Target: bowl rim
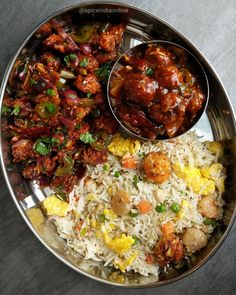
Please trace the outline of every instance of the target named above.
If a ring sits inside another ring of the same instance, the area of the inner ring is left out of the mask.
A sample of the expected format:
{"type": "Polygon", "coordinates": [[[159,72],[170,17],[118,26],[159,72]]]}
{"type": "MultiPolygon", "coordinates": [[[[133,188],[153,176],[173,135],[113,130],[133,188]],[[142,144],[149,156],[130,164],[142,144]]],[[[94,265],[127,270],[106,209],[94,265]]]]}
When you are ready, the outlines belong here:
{"type": "Polygon", "coordinates": [[[117,59],[110,72],[108,80],[106,89],[107,91],[107,99],[110,109],[111,113],[112,111],[113,116],[119,124],[126,132],[132,136],[140,139],[146,141],[157,142],[162,141],[167,141],[171,139],[175,139],[181,136],[182,136],[191,130],[192,130],[202,117],[208,106],[210,93],[209,84],[208,78],[204,68],[201,63],[194,54],[184,47],[176,43],[171,41],[155,39],[155,40],[146,41],[132,47],[127,50],[117,59]],[[125,55],[131,51],[139,47],[144,46],[150,44],[154,44],[152,43],[157,44],[164,43],[162,44],[172,45],[182,49],[195,60],[195,62],[199,65],[199,69],[201,69],[202,73],[200,73],[204,75],[204,83],[206,87],[206,100],[204,101],[204,105],[199,112],[197,120],[194,123],[190,128],[186,130],[182,133],[172,137],[171,138],[151,139],[138,135],[126,127],[122,122],[117,116],[112,105],[110,95],[110,85],[114,71],[115,71],[121,60],[124,56],[125,55]]]}
{"type": "MultiPolygon", "coordinates": [[[[176,277],[161,281],[154,282],[146,284],[121,284],[98,277],[80,269],[59,255],[56,250],[52,249],[37,232],[29,220],[25,212],[16,198],[7,175],[4,162],[2,150],[2,139],[0,142],[0,159],[3,175],[9,191],[12,198],[23,219],[39,241],[44,245],[49,252],[50,252],[62,262],[69,267],[80,274],[82,274],[98,282],[104,283],[108,285],[132,289],[153,288],[173,283],[186,277],[194,272],[205,264],[216,252],[222,245],[229,233],[234,223],[236,216],[236,206],[229,223],[225,231],[219,241],[199,264],[176,277]]],[[[3,98],[9,77],[11,71],[14,65],[16,60],[25,46],[34,34],[43,24],[60,15],[75,9],[93,5],[103,5],[118,6],[126,8],[130,8],[138,11],[157,20],[171,29],[194,49],[199,55],[206,65],[207,64],[216,79],[220,85],[228,101],[229,109],[232,115],[235,129],[236,129],[236,117],[230,100],[223,83],[210,63],[200,51],[184,34],[160,17],[142,8],[129,4],[118,2],[103,1],[99,0],[100,1],[95,1],[81,2],[83,3],[69,5],[61,9],[56,11],[45,18],[26,36],[14,56],[10,61],[5,70],[0,89],[0,108],[1,110],[3,98]]],[[[0,113],[0,120],[1,118],[1,111],[0,113]]]]}

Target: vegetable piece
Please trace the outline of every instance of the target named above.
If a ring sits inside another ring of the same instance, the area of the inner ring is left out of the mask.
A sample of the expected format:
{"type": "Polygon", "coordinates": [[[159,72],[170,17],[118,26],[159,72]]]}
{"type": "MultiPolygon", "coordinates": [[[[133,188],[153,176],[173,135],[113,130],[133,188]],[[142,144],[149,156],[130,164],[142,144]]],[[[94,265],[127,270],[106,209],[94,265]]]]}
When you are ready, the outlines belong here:
{"type": "Polygon", "coordinates": [[[137,190],[138,188],[138,186],[137,185],[140,179],[139,176],[135,175],[134,174],[133,180],[133,184],[136,188],[137,190]]]}
{"type": "Polygon", "coordinates": [[[78,101],[77,105],[81,107],[91,107],[96,105],[96,101],[92,100],[94,99],[88,98],[80,98],[78,101]]]}
{"type": "Polygon", "coordinates": [[[88,92],[87,95],[88,98],[90,98],[92,94],[93,93],[88,92]]]}
{"type": "Polygon", "coordinates": [[[5,114],[13,112],[11,110],[11,109],[4,105],[2,107],[1,114],[5,114]]]}
{"type": "Polygon", "coordinates": [[[154,255],[156,258],[158,264],[162,267],[167,266],[168,262],[172,262],[177,263],[184,258],[184,249],[183,244],[179,237],[172,233],[172,234],[163,235],[158,241],[154,249],[154,255]]]}
{"type": "Polygon", "coordinates": [[[56,94],[54,90],[52,89],[48,89],[47,88],[46,93],[51,96],[55,96],[56,94]]]}
{"type": "Polygon", "coordinates": [[[128,194],[125,190],[119,190],[112,196],[111,201],[111,207],[114,213],[115,213],[120,216],[122,216],[127,215],[130,211],[131,207],[130,202],[130,198],[128,194]]]}
{"type": "Polygon", "coordinates": [[[95,140],[92,135],[93,134],[87,133],[84,133],[80,134],[80,140],[86,144],[89,143],[93,143],[95,140]]]}
{"type": "Polygon", "coordinates": [[[89,42],[92,37],[95,30],[95,26],[93,25],[81,25],[78,30],[76,35],[70,35],[74,42],[79,43],[85,43],[89,42]]]}
{"type": "Polygon", "coordinates": [[[198,251],[207,245],[207,238],[206,234],[199,229],[193,227],[191,228],[187,228],[183,235],[182,240],[184,244],[191,253],[198,251]]]}
{"type": "Polygon", "coordinates": [[[129,214],[130,217],[134,218],[138,216],[140,214],[137,212],[132,212],[132,210],[129,214]]]}
{"type": "Polygon", "coordinates": [[[16,105],[12,111],[10,115],[14,115],[17,116],[20,111],[20,106],[18,105],[16,105]]]}
{"type": "Polygon", "coordinates": [[[155,199],[158,203],[164,203],[166,199],[168,196],[168,192],[162,189],[158,188],[159,189],[154,189],[153,191],[153,195],[155,199]]]}
{"type": "Polygon", "coordinates": [[[121,160],[121,163],[123,168],[132,169],[136,169],[137,167],[137,161],[134,157],[130,156],[123,156],[121,160]]]}
{"type": "Polygon", "coordinates": [[[34,86],[38,84],[38,82],[36,80],[32,79],[30,81],[30,86],[34,86]]]}
{"type": "Polygon", "coordinates": [[[181,207],[178,203],[173,203],[171,207],[172,212],[177,213],[180,211],[181,207]]]}
{"type": "Polygon", "coordinates": [[[77,56],[75,53],[73,53],[69,55],[70,59],[72,60],[76,60],[77,56]]]}
{"type": "Polygon", "coordinates": [[[102,223],[106,221],[107,219],[105,215],[104,214],[100,214],[102,215],[99,215],[98,219],[100,223],[102,223]]]}
{"type": "Polygon", "coordinates": [[[51,102],[47,102],[46,101],[45,106],[47,110],[50,114],[55,114],[56,110],[56,109],[55,105],[51,102]]]}
{"type": "Polygon", "coordinates": [[[154,71],[153,70],[153,69],[149,67],[146,71],[146,74],[150,76],[152,75],[154,71]]]}
{"type": "Polygon", "coordinates": [[[153,264],[154,262],[154,258],[151,254],[147,254],[146,256],[146,260],[147,264],[153,264]]]}
{"type": "Polygon", "coordinates": [[[90,116],[94,117],[95,118],[99,117],[100,115],[100,111],[97,109],[95,109],[90,112],[90,116]]]}
{"type": "Polygon", "coordinates": [[[37,142],[35,142],[33,147],[36,152],[41,155],[45,156],[49,153],[51,148],[50,143],[50,138],[48,137],[46,138],[40,138],[35,141],[37,142]]]}
{"type": "Polygon", "coordinates": [[[56,170],[54,174],[56,175],[54,176],[63,176],[69,174],[71,174],[73,170],[74,162],[74,160],[70,157],[72,156],[66,155],[65,155],[63,159],[63,165],[59,166],[56,170]]]}
{"type": "Polygon", "coordinates": [[[165,204],[159,204],[161,205],[157,205],[155,209],[158,213],[162,213],[166,212],[166,208],[165,204]]]}
{"type": "Polygon", "coordinates": [[[118,178],[121,174],[121,172],[120,171],[116,171],[114,174],[114,176],[118,178]]]}
{"type": "Polygon", "coordinates": [[[70,65],[70,60],[74,61],[75,59],[76,61],[77,55],[74,53],[67,55],[64,57],[64,60],[67,66],[70,67],[71,63],[70,65]]]}
{"type": "Polygon", "coordinates": [[[85,58],[78,64],[82,67],[84,67],[88,66],[89,62],[87,58],[85,58]]]}
{"type": "Polygon", "coordinates": [[[40,119],[50,119],[56,113],[57,109],[55,105],[52,102],[48,101],[49,102],[43,102],[36,105],[35,110],[37,114],[42,118],[40,119]]]}
{"type": "Polygon", "coordinates": [[[107,163],[103,165],[103,170],[105,171],[109,171],[110,165],[109,167],[109,163],[108,165],[107,163]]]}
{"type": "Polygon", "coordinates": [[[216,198],[211,194],[203,197],[202,198],[199,202],[198,205],[198,210],[204,217],[208,218],[219,219],[220,214],[220,210],[217,204],[216,198]]]}
{"type": "Polygon", "coordinates": [[[69,79],[75,79],[76,77],[74,73],[72,71],[66,70],[62,69],[64,70],[61,70],[60,75],[62,78],[69,79]]]}
{"type": "Polygon", "coordinates": [[[67,129],[71,131],[74,131],[76,125],[76,121],[75,123],[74,121],[69,119],[62,116],[60,116],[59,119],[60,121],[66,128],[67,129]]]}
{"type": "Polygon", "coordinates": [[[94,149],[101,151],[106,149],[107,144],[109,140],[109,138],[108,134],[104,131],[100,131],[94,135],[95,142],[92,142],[91,145],[94,149]]]}
{"type": "Polygon", "coordinates": [[[100,78],[103,81],[107,81],[109,77],[111,69],[111,67],[112,67],[110,62],[106,62],[108,63],[104,63],[102,67],[101,67],[96,70],[95,69],[95,73],[99,79],[100,78]]]}
{"type": "MultiPolygon", "coordinates": [[[[117,76],[117,77],[112,78],[110,85],[110,93],[113,97],[118,98],[119,98],[120,95],[125,81],[125,78],[121,76],[117,76]]],[[[108,76],[109,78],[109,73],[108,76]]]]}
{"type": "Polygon", "coordinates": [[[134,244],[132,245],[134,245],[140,242],[140,240],[137,236],[133,235],[132,234],[132,238],[134,239],[134,244]]]}
{"type": "Polygon", "coordinates": [[[161,228],[163,235],[168,235],[172,233],[174,233],[175,229],[173,223],[170,221],[167,222],[163,224],[162,224],[161,228]]]}
{"type": "Polygon", "coordinates": [[[140,214],[144,214],[149,213],[151,209],[151,205],[150,202],[147,201],[147,200],[143,200],[139,202],[137,206],[137,208],[140,214]]]}
{"type": "Polygon", "coordinates": [[[210,218],[206,218],[203,222],[205,225],[209,226],[210,225],[215,226],[216,225],[216,221],[215,220],[210,218]]]}
{"type": "Polygon", "coordinates": [[[67,104],[70,105],[78,105],[78,102],[80,98],[78,96],[77,92],[73,90],[69,89],[65,91],[63,91],[63,94],[67,104]]]}
{"type": "MultiPolygon", "coordinates": [[[[18,76],[21,81],[25,81],[27,76],[28,76],[28,78],[30,77],[26,74],[28,74],[29,64],[29,59],[28,57],[26,58],[25,59],[24,63],[23,68],[21,64],[17,69],[18,75],[18,76]]],[[[25,83],[24,84],[25,86],[25,83]]]]}
{"type": "Polygon", "coordinates": [[[162,183],[164,182],[170,177],[171,167],[169,158],[163,153],[161,152],[151,152],[146,155],[145,156],[143,160],[143,165],[145,176],[149,181],[152,181],[158,183],[162,183]]]}

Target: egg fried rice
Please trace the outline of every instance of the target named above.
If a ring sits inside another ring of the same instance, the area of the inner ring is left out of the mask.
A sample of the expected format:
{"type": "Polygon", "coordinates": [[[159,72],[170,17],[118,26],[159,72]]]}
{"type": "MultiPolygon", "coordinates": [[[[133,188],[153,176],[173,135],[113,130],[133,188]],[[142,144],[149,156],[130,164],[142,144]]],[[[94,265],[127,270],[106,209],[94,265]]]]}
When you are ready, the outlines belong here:
{"type": "MultiPolygon", "coordinates": [[[[123,272],[133,271],[144,276],[152,275],[159,276],[160,265],[155,259],[155,247],[164,234],[162,226],[171,223],[174,229],[175,234],[181,238],[186,230],[193,227],[200,230],[209,239],[214,229],[215,223],[206,222],[206,217],[199,208],[199,202],[205,196],[214,196],[217,209],[216,221],[222,219],[224,202],[222,196],[224,189],[225,171],[219,160],[223,153],[223,147],[217,142],[201,142],[194,131],[186,134],[173,140],[154,143],[122,138],[120,134],[116,134],[108,148],[110,152],[107,163],[94,166],[88,165],[86,175],[70,194],[68,203],[61,200],[62,211],[50,214],[50,204],[43,204],[48,214],[53,216],[58,233],[66,242],[67,246],[83,256],[85,260],[92,260],[101,262],[106,266],[110,266],[123,272]],[[171,166],[170,178],[166,181],[160,184],[148,181],[145,177],[142,167],[143,158],[150,152],[162,152],[169,158],[171,166]],[[128,214],[120,216],[113,211],[111,203],[112,197],[119,190],[126,191],[130,199],[130,209],[128,214]],[[121,165],[120,156],[130,155],[137,160],[137,169],[126,169],[121,165]],[[146,215],[139,211],[139,204],[144,201],[151,205],[146,215]]],[[[185,256],[189,253],[188,245],[185,245],[185,256]]],[[[55,194],[45,199],[55,198],[55,194]]]]}

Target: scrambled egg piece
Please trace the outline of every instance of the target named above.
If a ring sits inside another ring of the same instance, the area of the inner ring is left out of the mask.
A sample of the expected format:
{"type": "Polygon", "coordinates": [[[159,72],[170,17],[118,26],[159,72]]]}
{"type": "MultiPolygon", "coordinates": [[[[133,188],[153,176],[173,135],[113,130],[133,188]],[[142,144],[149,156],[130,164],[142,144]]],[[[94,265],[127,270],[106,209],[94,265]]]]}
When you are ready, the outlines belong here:
{"type": "Polygon", "coordinates": [[[134,251],[136,252],[132,253],[128,259],[121,259],[114,264],[116,268],[118,268],[122,271],[120,272],[125,272],[126,268],[131,265],[138,255],[139,252],[138,251],[134,251]]]}
{"type": "Polygon", "coordinates": [[[215,181],[216,181],[220,178],[220,174],[222,173],[223,168],[222,164],[218,163],[214,163],[216,164],[213,164],[209,167],[200,169],[200,171],[203,177],[205,177],[209,179],[211,179],[215,181]]]}
{"type": "Polygon", "coordinates": [[[122,283],[126,280],[125,279],[124,275],[120,274],[116,272],[113,272],[109,277],[110,280],[120,283],[122,283]]]}
{"type": "Polygon", "coordinates": [[[115,219],[117,216],[113,211],[108,209],[104,209],[103,212],[103,214],[111,219],[115,219]]]}
{"type": "Polygon", "coordinates": [[[222,145],[218,142],[214,141],[215,142],[207,142],[207,148],[212,152],[215,154],[220,157],[223,155],[224,150],[222,145]]]}
{"type": "Polygon", "coordinates": [[[135,241],[131,236],[127,236],[124,234],[123,233],[120,237],[116,237],[112,239],[109,237],[108,232],[105,228],[106,227],[101,227],[101,229],[104,241],[107,247],[116,253],[120,255],[125,253],[126,252],[131,249],[131,247],[135,242],[135,241]]]}
{"type": "Polygon", "coordinates": [[[93,201],[97,200],[96,196],[92,193],[90,193],[86,195],[86,199],[89,201],[93,201]]]}
{"type": "Polygon", "coordinates": [[[221,193],[225,191],[224,179],[224,175],[222,178],[223,166],[223,165],[219,163],[214,163],[216,164],[213,164],[209,167],[200,169],[202,176],[203,176],[209,179],[214,180],[218,189],[221,193]]]}
{"type": "Polygon", "coordinates": [[[222,176],[217,182],[216,184],[219,191],[221,193],[225,192],[225,183],[224,182],[225,180],[222,176]]]}
{"type": "Polygon", "coordinates": [[[40,209],[38,208],[30,208],[26,210],[26,213],[28,217],[32,224],[36,227],[40,226],[44,221],[44,217],[40,209]]]}
{"type": "Polygon", "coordinates": [[[179,212],[177,214],[177,219],[182,219],[185,215],[185,209],[188,208],[189,208],[189,202],[186,200],[182,200],[181,203],[181,208],[179,212]]]}
{"type": "Polygon", "coordinates": [[[42,202],[44,208],[48,216],[49,215],[55,215],[63,217],[67,215],[68,208],[69,204],[68,203],[57,198],[56,195],[53,194],[48,197],[42,202]]]}
{"type": "Polygon", "coordinates": [[[207,178],[203,177],[199,169],[195,167],[184,166],[182,167],[181,167],[178,163],[174,164],[173,169],[176,175],[184,180],[189,187],[191,187],[194,193],[199,193],[200,191],[202,195],[208,195],[215,192],[215,183],[214,181],[207,178]]]}
{"type": "Polygon", "coordinates": [[[118,132],[113,138],[113,139],[109,145],[108,146],[108,150],[114,155],[122,157],[126,154],[130,154],[132,155],[136,154],[139,150],[140,148],[140,144],[139,140],[131,138],[126,138],[128,139],[123,138],[118,132]]]}

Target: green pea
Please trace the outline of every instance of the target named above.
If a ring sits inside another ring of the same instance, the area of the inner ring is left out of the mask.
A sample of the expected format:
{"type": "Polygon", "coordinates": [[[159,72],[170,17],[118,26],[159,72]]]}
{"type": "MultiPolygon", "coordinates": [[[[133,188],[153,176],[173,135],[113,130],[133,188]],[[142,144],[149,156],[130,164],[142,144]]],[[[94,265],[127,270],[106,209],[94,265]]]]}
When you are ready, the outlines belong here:
{"type": "Polygon", "coordinates": [[[174,213],[178,213],[179,212],[181,208],[179,204],[177,203],[173,203],[171,207],[171,209],[174,213]]]}
{"type": "Polygon", "coordinates": [[[114,174],[114,176],[118,178],[121,174],[120,171],[116,171],[114,174]]]}
{"type": "Polygon", "coordinates": [[[209,226],[210,225],[215,226],[216,225],[216,221],[215,220],[210,218],[206,218],[203,222],[205,225],[209,226]]]}
{"type": "Polygon", "coordinates": [[[162,213],[166,212],[166,208],[165,204],[159,204],[161,205],[157,205],[155,209],[158,213],[162,213]]]}

